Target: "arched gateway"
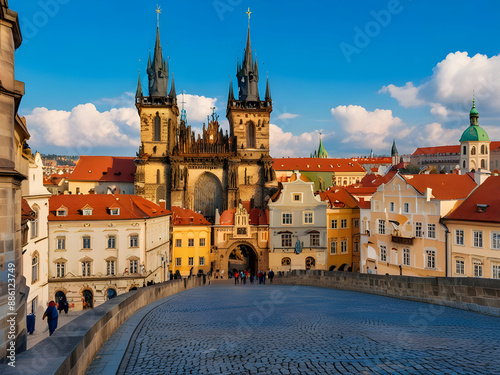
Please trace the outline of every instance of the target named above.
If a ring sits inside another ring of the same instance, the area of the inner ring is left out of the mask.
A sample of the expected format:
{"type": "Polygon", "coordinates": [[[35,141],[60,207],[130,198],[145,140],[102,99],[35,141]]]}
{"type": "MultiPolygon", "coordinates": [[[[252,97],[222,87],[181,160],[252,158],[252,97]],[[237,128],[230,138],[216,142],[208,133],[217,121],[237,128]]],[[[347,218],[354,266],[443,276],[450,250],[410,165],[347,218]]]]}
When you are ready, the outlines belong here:
{"type": "Polygon", "coordinates": [[[247,244],[237,244],[234,248],[229,254],[228,259],[228,267],[226,272],[242,271],[249,270],[250,274],[256,275],[258,271],[258,257],[253,247],[247,244]]]}

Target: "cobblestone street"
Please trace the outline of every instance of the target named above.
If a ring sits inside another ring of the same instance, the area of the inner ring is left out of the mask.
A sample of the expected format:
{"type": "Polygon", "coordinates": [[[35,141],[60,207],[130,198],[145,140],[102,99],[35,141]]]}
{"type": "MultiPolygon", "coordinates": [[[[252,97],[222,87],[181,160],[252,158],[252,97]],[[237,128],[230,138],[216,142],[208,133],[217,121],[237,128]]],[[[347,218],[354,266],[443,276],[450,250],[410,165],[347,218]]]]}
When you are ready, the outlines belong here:
{"type": "MultiPolygon", "coordinates": [[[[168,303],[161,303],[144,315],[133,335],[119,368],[118,374],[399,374],[494,374],[500,372],[500,319],[450,308],[364,294],[321,288],[263,285],[224,285],[220,284],[189,290],[169,298],[168,303]]],[[[86,374],[100,373],[95,360],[86,374]]],[[[114,335],[109,341],[118,340],[114,335]]]]}

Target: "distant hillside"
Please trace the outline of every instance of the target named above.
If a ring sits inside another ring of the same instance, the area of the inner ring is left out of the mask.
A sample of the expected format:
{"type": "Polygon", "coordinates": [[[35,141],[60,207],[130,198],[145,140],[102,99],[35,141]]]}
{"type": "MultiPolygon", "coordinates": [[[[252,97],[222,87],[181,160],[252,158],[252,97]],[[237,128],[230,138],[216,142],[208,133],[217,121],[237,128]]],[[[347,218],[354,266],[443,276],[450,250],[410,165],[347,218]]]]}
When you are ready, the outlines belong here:
{"type": "Polygon", "coordinates": [[[79,159],[79,156],[56,155],[54,154],[42,154],[41,157],[42,155],[43,164],[46,165],[50,164],[60,166],[74,166],[79,159]]]}

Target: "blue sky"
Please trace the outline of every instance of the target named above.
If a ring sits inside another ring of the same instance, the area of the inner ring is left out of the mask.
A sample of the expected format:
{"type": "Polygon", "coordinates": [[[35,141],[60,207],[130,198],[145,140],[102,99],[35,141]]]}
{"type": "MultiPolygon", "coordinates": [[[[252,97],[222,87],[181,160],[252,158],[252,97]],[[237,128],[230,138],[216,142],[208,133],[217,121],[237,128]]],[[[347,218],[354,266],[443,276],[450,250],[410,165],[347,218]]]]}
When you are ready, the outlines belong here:
{"type": "Polygon", "coordinates": [[[416,147],[443,144],[457,144],[461,133],[467,126],[472,93],[475,88],[480,122],[494,140],[500,139],[498,124],[500,113],[500,48],[497,42],[500,4],[494,0],[477,2],[412,0],[366,1],[302,1],[220,0],[180,2],[157,0],[149,1],[10,0],[9,6],[19,13],[24,42],[16,54],[16,79],[26,82],[26,93],[19,112],[27,118],[32,137],[29,144],[38,151],[78,154],[134,155],[139,144],[138,118],[130,93],[135,93],[139,68],[144,79],[149,49],[154,47],[157,3],[162,9],[160,28],[164,56],[170,56],[170,71],[174,73],[178,93],[185,91],[189,122],[198,129],[214,104],[223,119],[230,75],[235,76],[237,58],[242,56],[245,43],[247,23],[246,9],[250,6],[252,46],[257,52],[261,76],[260,91],[265,91],[265,71],[269,72],[274,108],[271,133],[271,155],[276,156],[306,156],[317,147],[320,130],[329,156],[367,155],[372,148],[376,154],[388,154],[394,137],[401,153],[412,153],[416,147]]]}

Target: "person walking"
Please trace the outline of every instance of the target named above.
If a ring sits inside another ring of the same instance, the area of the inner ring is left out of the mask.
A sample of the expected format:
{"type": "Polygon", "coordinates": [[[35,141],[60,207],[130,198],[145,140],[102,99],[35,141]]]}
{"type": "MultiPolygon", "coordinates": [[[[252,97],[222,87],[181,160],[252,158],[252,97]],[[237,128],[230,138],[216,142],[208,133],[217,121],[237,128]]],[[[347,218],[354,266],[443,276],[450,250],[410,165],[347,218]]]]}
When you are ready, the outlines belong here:
{"type": "Polygon", "coordinates": [[[268,274],[268,277],[271,284],[272,284],[274,276],[274,273],[272,269],[271,269],[268,274]]]}
{"type": "Polygon", "coordinates": [[[49,332],[49,336],[51,336],[57,327],[58,321],[58,313],[55,302],[50,300],[49,305],[44,314],[42,319],[44,320],[46,316],[47,318],[49,332]]]}
{"type": "Polygon", "coordinates": [[[239,272],[237,271],[235,271],[234,274],[235,281],[235,285],[239,283],[239,279],[238,281],[239,276],[239,272]]]}

